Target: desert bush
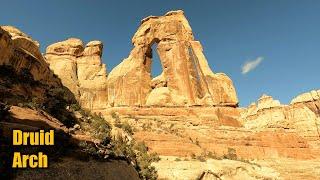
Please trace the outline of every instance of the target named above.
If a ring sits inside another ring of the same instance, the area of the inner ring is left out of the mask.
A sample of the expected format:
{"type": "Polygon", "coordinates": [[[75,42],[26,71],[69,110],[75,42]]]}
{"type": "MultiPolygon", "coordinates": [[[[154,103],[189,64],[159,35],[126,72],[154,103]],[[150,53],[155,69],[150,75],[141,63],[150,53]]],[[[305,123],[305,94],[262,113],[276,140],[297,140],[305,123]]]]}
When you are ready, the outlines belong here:
{"type": "Polygon", "coordinates": [[[111,129],[111,125],[103,118],[101,114],[92,113],[82,108],[81,107],[79,104],[71,104],[70,106],[70,110],[73,112],[78,112],[82,115],[81,119],[85,119],[87,121],[83,121],[77,120],[83,130],[88,132],[94,137],[104,142],[103,143],[103,144],[107,144],[109,143],[111,138],[110,135],[111,129]]]}
{"type": "Polygon", "coordinates": [[[202,162],[205,162],[206,161],[206,157],[201,155],[199,157],[198,155],[196,159],[202,162]]]}
{"type": "Polygon", "coordinates": [[[18,71],[12,66],[8,65],[1,65],[0,68],[0,76],[10,87],[10,84],[20,84],[29,85],[32,87],[41,85],[41,82],[34,80],[34,78],[29,69],[25,68],[23,68],[18,71]]]}
{"type": "Polygon", "coordinates": [[[130,124],[126,121],[122,122],[121,124],[121,122],[115,123],[115,126],[122,129],[126,132],[131,135],[133,135],[134,131],[130,124]]]}
{"type": "Polygon", "coordinates": [[[118,114],[116,113],[118,112],[113,112],[115,111],[111,112],[111,117],[116,120],[120,120],[120,118],[118,114]]]}
{"type": "Polygon", "coordinates": [[[196,155],[193,153],[190,155],[192,159],[196,159],[196,155]]]}
{"type": "Polygon", "coordinates": [[[153,166],[151,164],[152,162],[156,162],[160,160],[159,156],[155,153],[148,153],[148,149],[144,142],[138,142],[138,143],[133,140],[131,142],[121,137],[117,137],[118,140],[111,143],[112,145],[112,153],[116,156],[124,157],[125,158],[134,165],[135,168],[138,172],[141,179],[146,179],[150,180],[157,179],[157,172],[153,166]]]}
{"type": "Polygon", "coordinates": [[[115,119],[114,126],[122,129],[126,132],[131,135],[133,135],[134,131],[130,124],[127,121],[121,122],[120,117],[116,114],[111,116],[115,119]]]}
{"type": "Polygon", "coordinates": [[[223,156],[223,158],[227,159],[236,160],[237,160],[237,156],[236,151],[234,148],[228,148],[228,153],[223,156]]]}
{"type": "Polygon", "coordinates": [[[41,108],[42,106],[41,102],[37,99],[39,98],[34,97],[28,102],[20,103],[19,105],[20,107],[24,107],[36,110],[41,108]]]}
{"type": "Polygon", "coordinates": [[[19,75],[20,78],[19,79],[20,83],[28,83],[33,86],[39,85],[41,83],[37,81],[35,81],[33,76],[30,72],[30,70],[26,68],[22,68],[19,73],[20,77],[19,75]]]}
{"type": "Polygon", "coordinates": [[[140,119],[134,115],[130,114],[127,116],[131,119],[135,119],[133,120],[138,121],[140,119]]]}
{"type": "Polygon", "coordinates": [[[144,142],[138,142],[140,143],[136,143],[133,145],[133,149],[136,151],[138,151],[137,156],[137,163],[136,168],[138,171],[142,179],[157,179],[157,173],[154,167],[152,166],[151,165],[152,162],[156,162],[160,160],[159,156],[155,153],[148,153],[148,149],[144,142]]]}
{"type": "Polygon", "coordinates": [[[43,101],[42,106],[46,112],[58,119],[65,125],[68,127],[73,127],[73,126],[77,121],[77,120],[72,113],[71,113],[67,110],[67,106],[69,106],[73,104],[75,104],[75,100],[73,96],[70,92],[66,87],[57,87],[55,88],[51,88],[46,92],[46,96],[44,99],[44,103],[43,101]]]}
{"type": "Polygon", "coordinates": [[[9,110],[10,108],[10,106],[5,103],[0,103],[0,121],[4,120],[6,117],[7,119],[10,114],[9,110]]]}
{"type": "Polygon", "coordinates": [[[122,129],[129,134],[132,135],[134,134],[134,130],[130,124],[126,121],[122,123],[122,129]]]}
{"type": "Polygon", "coordinates": [[[81,110],[81,106],[77,103],[72,104],[70,105],[70,109],[73,111],[77,111],[81,110]]]}
{"type": "Polygon", "coordinates": [[[104,141],[109,141],[110,137],[111,126],[110,125],[102,116],[95,114],[89,116],[91,116],[91,124],[94,130],[93,134],[94,136],[95,137],[104,141]]]}
{"type": "Polygon", "coordinates": [[[145,131],[150,131],[152,128],[152,123],[150,122],[146,122],[148,123],[143,123],[142,125],[142,129],[145,131]]]}

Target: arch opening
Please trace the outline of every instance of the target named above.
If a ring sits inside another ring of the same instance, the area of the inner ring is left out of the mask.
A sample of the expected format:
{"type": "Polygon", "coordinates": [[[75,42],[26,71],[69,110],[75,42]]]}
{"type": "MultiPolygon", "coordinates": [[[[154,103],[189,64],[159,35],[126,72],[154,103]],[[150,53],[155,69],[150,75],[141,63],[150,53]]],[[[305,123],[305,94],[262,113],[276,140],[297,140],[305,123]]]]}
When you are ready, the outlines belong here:
{"type": "Polygon", "coordinates": [[[151,48],[151,68],[150,72],[151,76],[152,79],[162,74],[163,70],[163,69],[159,55],[157,51],[157,47],[158,43],[156,42],[152,44],[150,48],[151,48]]]}

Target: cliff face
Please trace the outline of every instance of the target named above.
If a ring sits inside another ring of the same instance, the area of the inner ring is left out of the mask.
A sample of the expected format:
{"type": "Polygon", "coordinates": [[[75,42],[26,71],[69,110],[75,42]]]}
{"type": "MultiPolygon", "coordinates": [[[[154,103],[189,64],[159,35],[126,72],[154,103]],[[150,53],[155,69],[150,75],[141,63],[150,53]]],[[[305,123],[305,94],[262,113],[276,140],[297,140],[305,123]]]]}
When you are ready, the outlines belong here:
{"type": "Polygon", "coordinates": [[[70,101],[74,95],[64,88],[60,80],[49,68],[49,66],[44,59],[39,50],[39,44],[24,33],[14,27],[8,26],[1,26],[0,29],[0,81],[0,101],[15,105],[29,101],[35,100],[47,105],[48,100],[56,89],[65,90],[70,101]]]}
{"type": "Polygon", "coordinates": [[[124,106],[182,106],[198,105],[205,106],[220,105],[237,106],[238,100],[231,79],[223,73],[214,74],[211,70],[203,53],[202,47],[199,41],[195,41],[189,24],[182,11],[172,11],[163,16],[156,17],[154,16],[143,19],[140,26],[132,39],[133,48],[128,58],[124,60],[116,67],[112,70],[107,78],[105,65],[101,63],[102,47],[101,42],[95,41],[88,43],[85,48],[79,39],[70,39],[50,45],[47,49],[45,57],[51,68],[62,80],[62,83],[72,91],[80,102],[82,106],[88,109],[93,110],[105,109],[108,105],[113,107],[124,106]],[[163,70],[162,75],[152,79],[151,74],[152,52],[152,44],[158,43],[157,53],[158,51],[163,70]]]}
{"type": "Polygon", "coordinates": [[[107,107],[107,101],[108,97],[107,90],[107,78],[106,65],[102,64],[102,60],[101,58],[102,54],[103,46],[102,42],[98,41],[93,41],[89,42],[85,47],[80,39],[71,38],[70,39],[60,42],[51,45],[47,48],[45,57],[47,62],[50,64],[50,67],[54,73],[58,75],[61,79],[63,84],[71,90],[74,94],[82,107],[92,110],[102,109],[107,107]]]}
{"type": "Polygon", "coordinates": [[[316,91],[311,91],[298,96],[292,100],[291,104],[287,105],[280,105],[279,101],[273,99],[269,96],[262,96],[258,101],[257,105],[253,104],[249,106],[246,110],[242,112],[242,120],[246,128],[254,130],[260,130],[273,129],[279,131],[287,129],[295,132],[304,139],[308,141],[309,146],[315,148],[320,149],[320,127],[319,104],[319,97],[316,91]],[[267,102],[266,99],[270,99],[267,102]]]}
{"type": "Polygon", "coordinates": [[[162,156],[161,161],[155,164],[161,178],[168,178],[173,177],[177,179],[189,178],[196,179],[202,174],[204,178],[211,175],[221,178],[254,179],[258,177],[276,179],[296,177],[300,179],[313,179],[320,175],[315,167],[319,165],[320,139],[319,133],[320,125],[320,120],[318,112],[318,99],[314,92],[319,91],[313,91],[297,96],[291,105],[284,105],[270,96],[264,95],[255,103],[246,108],[212,107],[166,108],[149,109],[145,108],[134,109],[122,108],[112,109],[122,114],[123,121],[127,121],[136,128],[135,138],[146,142],[152,152],[157,152],[162,156]],[[240,165],[233,161],[225,161],[220,159],[229,159],[248,163],[240,165]],[[243,169],[245,174],[233,169],[243,169]],[[256,169],[251,173],[251,168],[256,169]],[[231,172],[236,171],[230,174],[225,171],[231,172]],[[228,168],[232,163],[232,168],[228,168]]]}
{"type": "Polygon", "coordinates": [[[111,71],[108,77],[108,102],[113,106],[171,106],[202,105],[206,106],[217,105],[227,105],[236,106],[238,102],[235,90],[231,80],[224,74],[219,73],[215,74],[212,72],[202,51],[202,47],[199,41],[194,40],[191,27],[184,15],[183,11],[173,11],[159,17],[153,16],[143,19],[140,26],[132,39],[133,48],[128,58],[124,60],[116,67],[111,71]],[[157,51],[159,55],[163,70],[161,77],[151,78],[152,44],[158,43],[157,51]]]}
{"type": "MultiPolygon", "coordinates": [[[[73,94],[68,88],[64,87],[59,78],[50,70],[48,65],[39,50],[39,44],[24,33],[14,27],[8,26],[0,26],[0,142],[0,179],[31,179],[35,177],[58,178],[69,178],[73,179],[78,178],[92,179],[93,176],[103,179],[114,179],[118,178],[127,179],[139,179],[139,175],[132,164],[126,162],[126,160],[117,160],[103,161],[103,157],[98,160],[87,152],[82,152],[86,149],[78,144],[84,143],[97,151],[97,145],[101,145],[102,140],[109,134],[110,128],[103,118],[91,115],[78,108],[72,107],[76,105],[76,99],[73,94]],[[35,131],[51,129],[55,129],[55,145],[49,146],[26,147],[12,146],[12,130],[19,129],[23,131],[35,131]],[[44,171],[31,169],[25,169],[22,171],[15,169],[11,169],[12,165],[12,159],[14,151],[24,154],[34,154],[41,152],[48,155],[49,159],[49,168],[44,171]],[[103,135],[103,138],[97,137],[103,135]]],[[[102,46],[100,42],[95,41],[88,44],[83,53],[84,60],[79,58],[80,63],[77,68],[82,72],[76,75],[83,81],[91,78],[91,74],[97,74],[94,67],[98,64],[102,46]],[[89,63],[92,67],[86,67],[87,59],[91,60],[89,63]]],[[[82,95],[89,89],[86,85],[91,86],[95,86],[89,83],[83,82],[81,91],[82,95]]],[[[105,68],[100,72],[103,78],[105,68]]],[[[102,152],[109,152],[112,150],[109,149],[102,152]]],[[[110,138],[111,142],[116,142],[110,138]]]]}
{"type": "Polygon", "coordinates": [[[0,52],[0,65],[6,65],[14,67],[17,72],[21,72],[24,69],[28,70],[32,75],[36,81],[41,81],[41,82],[51,86],[57,86],[61,85],[59,79],[50,71],[49,67],[45,61],[39,50],[39,44],[24,33],[17,29],[11,26],[0,26],[0,43],[1,47],[0,52]]]}
{"type": "Polygon", "coordinates": [[[311,110],[318,116],[320,116],[320,90],[312,90],[312,91],[304,93],[296,97],[291,101],[290,105],[296,105],[298,106],[302,104],[306,106],[311,110]]]}

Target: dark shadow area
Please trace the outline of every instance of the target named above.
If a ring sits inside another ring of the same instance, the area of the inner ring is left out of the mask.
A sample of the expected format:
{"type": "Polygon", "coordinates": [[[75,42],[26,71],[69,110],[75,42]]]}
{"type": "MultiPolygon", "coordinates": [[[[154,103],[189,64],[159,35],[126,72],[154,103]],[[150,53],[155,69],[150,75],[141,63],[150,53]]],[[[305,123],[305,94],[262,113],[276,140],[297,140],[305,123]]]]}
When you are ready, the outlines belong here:
{"type": "Polygon", "coordinates": [[[12,66],[4,65],[0,65],[0,102],[4,103],[8,105],[12,105],[22,107],[27,107],[33,109],[41,109],[43,110],[52,116],[58,119],[65,125],[68,127],[72,127],[76,123],[76,118],[71,115],[66,109],[67,106],[73,104],[77,103],[76,99],[72,92],[67,88],[61,85],[56,87],[45,84],[39,81],[34,80],[33,76],[28,69],[24,68],[17,72],[12,66]]]}

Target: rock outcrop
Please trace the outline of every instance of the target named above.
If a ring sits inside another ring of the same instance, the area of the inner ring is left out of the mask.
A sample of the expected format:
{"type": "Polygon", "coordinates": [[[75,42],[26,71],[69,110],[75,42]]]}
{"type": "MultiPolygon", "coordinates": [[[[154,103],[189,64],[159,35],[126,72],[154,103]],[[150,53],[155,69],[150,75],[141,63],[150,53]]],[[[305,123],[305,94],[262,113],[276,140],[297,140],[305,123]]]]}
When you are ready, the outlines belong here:
{"type": "Polygon", "coordinates": [[[92,110],[103,109],[107,107],[107,101],[108,97],[107,90],[107,76],[106,65],[102,63],[102,59],[101,58],[102,54],[103,46],[102,42],[98,41],[93,41],[89,42],[85,47],[80,39],[71,38],[64,41],[53,44],[48,47],[47,48],[45,57],[51,68],[54,73],[58,75],[61,79],[63,84],[71,90],[75,95],[82,107],[92,110]]]}
{"type": "Polygon", "coordinates": [[[245,128],[250,129],[257,131],[261,131],[271,129],[278,131],[288,130],[293,131],[297,133],[302,137],[307,140],[309,145],[315,148],[320,148],[320,129],[319,102],[320,104],[319,97],[316,91],[312,91],[298,96],[292,100],[290,105],[280,105],[280,102],[272,99],[272,97],[263,95],[258,101],[258,106],[255,106],[255,104],[250,105],[248,108],[241,113],[241,118],[245,128]]]}
{"type": "Polygon", "coordinates": [[[108,101],[111,106],[184,106],[201,105],[205,106],[220,105],[224,105],[237,106],[238,101],[233,84],[229,77],[221,73],[214,74],[211,70],[203,53],[202,47],[199,41],[194,40],[191,27],[184,15],[183,11],[172,11],[162,16],[151,16],[142,20],[140,26],[132,39],[133,48],[128,58],[127,58],[110,72],[108,79],[108,101]],[[154,79],[151,78],[152,46],[156,42],[158,45],[157,49],[163,69],[163,72],[161,76],[154,79]]]}
{"type": "Polygon", "coordinates": [[[42,55],[39,49],[39,43],[33,40],[27,35],[16,28],[11,26],[0,26],[0,65],[4,65],[13,67],[19,73],[25,70],[30,71],[30,72],[36,81],[40,81],[45,84],[52,86],[57,86],[61,85],[60,81],[52,72],[49,68],[42,55]]]}
{"type": "Polygon", "coordinates": [[[258,99],[257,104],[255,103],[251,103],[242,114],[244,115],[242,116],[249,116],[254,115],[258,113],[258,111],[262,111],[263,109],[267,109],[281,107],[280,101],[272,99],[274,98],[265,94],[264,94],[258,99]]]}
{"type": "Polygon", "coordinates": [[[297,105],[301,104],[305,105],[311,110],[319,117],[320,115],[320,89],[318,90],[313,90],[309,92],[304,93],[296,97],[291,101],[291,105],[297,105]]]}
{"type": "Polygon", "coordinates": [[[276,172],[274,169],[263,166],[259,166],[255,164],[251,164],[238,161],[226,160],[216,160],[210,159],[206,161],[201,162],[196,160],[181,160],[177,161],[176,157],[172,157],[161,157],[166,160],[164,160],[157,164],[156,165],[159,175],[159,179],[173,179],[178,180],[187,179],[210,180],[233,179],[280,179],[280,173],[276,172]],[[188,170],[192,168],[192,171],[188,170]]]}

